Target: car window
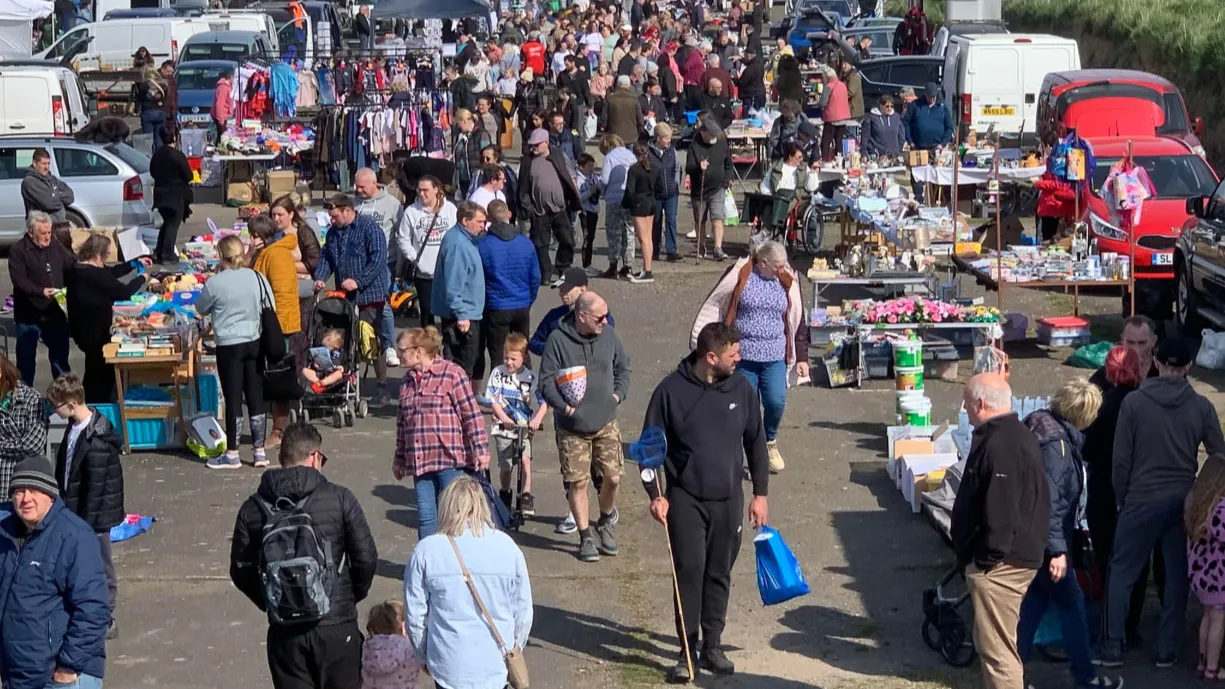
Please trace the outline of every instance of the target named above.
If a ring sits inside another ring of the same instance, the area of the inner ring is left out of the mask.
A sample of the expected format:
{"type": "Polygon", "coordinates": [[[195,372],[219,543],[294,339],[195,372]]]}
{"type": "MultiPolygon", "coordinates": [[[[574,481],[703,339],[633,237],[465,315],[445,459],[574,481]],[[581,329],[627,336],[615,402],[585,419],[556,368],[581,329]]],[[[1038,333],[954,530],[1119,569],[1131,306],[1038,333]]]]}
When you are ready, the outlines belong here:
{"type": "Polygon", "coordinates": [[[65,57],[70,49],[87,36],[87,29],[81,28],[72,31],[62,36],[60,41],[48,52],[47,59],[55,60],[59,60],[65,57]]]}
{"type": "Polygon", "coordinates": [[[903,63],[895,63],[890,71],[890,82],[912,87],[917,89],[922,89],[930,79],[928,65],[919,63],[903,63]]]}
{"type": "Polygon", "coordinates": [[[1162,98],[1163,109],[1165,114],[1165,124],[1156,130],[1158,134],[1169,135],[1186,134],[1190,129],[1186,117],[1182,99],[1179,93],[1163,93],[1162,98]]]}
{"type": "Polygon", "coordinates": [[[74,148],[55,148],[53,152],[60,177],[89,177],[114,176],[119,174],[118,168],[105,158],[93,150],[74,148]]]}
{"type": "Polygon", "coordinates": [[[183,62],[193,60],[225,60],[239,62],[251,54],[251,47],[245,44],[225,43],[208,43],[204,44],[189,45],[185,48],[184,55],[179,61],[183,62]]]}
{"type": "Polygon", "coordinates": [[[32,163],[34,148],[0,148],[0,180],[14,180],[24,178],[25,171],[32,163]]]}
{"type": "Polygon", "coordinates": [[[886,74],[888,70],[888,65],[866,65],[861,68],[860,72],[862,78],[875,83],[884,83],[886,80],[886,74]]]}
{"type": "MultiPolygon", "coordinates": [[[[1183,199],[1191,197],[1211,195],[1217,186],[1217,181],[1205,161],[1197,155],[1181,155],[1179,156],[1135,156],[1134,161],[1145,169],[1156,191],[1155,199],[1183,199]]],[[[1119,158],[1097,158],[1093,178],[1093,193],[1100,197],[1100,190],[1109,173],[1111,166],[1118,162],[1119,158]]]]}
{"type": "Polygon", "coordinates": [[[149,170],[150,156],[147,155],[124,143],[118,143],[116,144],[109,144],[104,147],[105,150],[119,158],[125,163],[134,169],[137,174],[146,174],[149,170]]]}

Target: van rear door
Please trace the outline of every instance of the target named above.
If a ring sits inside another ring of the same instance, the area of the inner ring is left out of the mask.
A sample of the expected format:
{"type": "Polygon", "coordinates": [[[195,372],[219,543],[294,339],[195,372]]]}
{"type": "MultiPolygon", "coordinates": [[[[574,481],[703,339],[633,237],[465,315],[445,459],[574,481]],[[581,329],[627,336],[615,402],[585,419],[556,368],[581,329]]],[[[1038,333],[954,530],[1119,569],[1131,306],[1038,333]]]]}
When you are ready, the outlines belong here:
{"type": "Polygon", "coordinates": [[[1023,63],[1023,114],[1026,132],[1036,131],[1037,111],[1037,98],[1047,74],[1080,69],[1080,62],[1077,44],[1073,41],[1050,45],[1040,44],[1022,45],[1023,63]]]}
{"type": "Polygon", "coordinates": [[[29,72],[12,71],[0,73],[0,106],[3,116],[0,120],[0,134],[52,134],[54,130],[51,83],[46,72],[29,72]]]}
{"type": "MultiPolygon", "coordinates": [[[[1020,130],[1024,116],[1024,71],[1021,52],[1015,44],[995,45],[971,45],[964,51],[967,59],[965,80],[961,97],[968,98],[970,124],[977,132],[984,132],[994,125],[997,131],[1015,132],[1020,130]]],[[[1029,128],[1033,130],[1033,120],[1029,119],[1029,128]]],[[[962,109],[964,116],[966,105],[963,100],[962,109]]]]}

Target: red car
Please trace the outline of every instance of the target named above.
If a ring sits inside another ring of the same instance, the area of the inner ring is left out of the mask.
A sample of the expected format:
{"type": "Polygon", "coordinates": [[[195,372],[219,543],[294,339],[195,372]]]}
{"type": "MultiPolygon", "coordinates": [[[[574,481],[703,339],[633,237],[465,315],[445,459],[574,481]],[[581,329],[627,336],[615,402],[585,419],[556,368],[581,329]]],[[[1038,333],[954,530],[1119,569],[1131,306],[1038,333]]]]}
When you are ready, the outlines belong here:
{"type": "MultiPolygon", "coordinates": [[[[1133,161],[1145,169],[1157,194],[1143,202],[1140,225],[1135,228],[1134,272],[1136,280],[1136,311],[1158,320],[1168,319],[1174,295],[1174,249],[1183,227],[1191,218],[1186,209],[1186,198],[1211,196],[1219,180],[1212,167],[1184,141],[1169,137],[1089,138],[1096,162],[1090,191],[1081,197],[1081,219],[1089,225],[1092,236],[1097,239],[1099,252],[1115,252],[1122,256],[1129,254],[1129,235],[1112,224],[1108,209],[1100,194],[1111,167],[1126,155],[1127,141],[1131,141],[1133,161]]],[[[1125,312],[1130,299],[1124,298],[1125,312]]]]}

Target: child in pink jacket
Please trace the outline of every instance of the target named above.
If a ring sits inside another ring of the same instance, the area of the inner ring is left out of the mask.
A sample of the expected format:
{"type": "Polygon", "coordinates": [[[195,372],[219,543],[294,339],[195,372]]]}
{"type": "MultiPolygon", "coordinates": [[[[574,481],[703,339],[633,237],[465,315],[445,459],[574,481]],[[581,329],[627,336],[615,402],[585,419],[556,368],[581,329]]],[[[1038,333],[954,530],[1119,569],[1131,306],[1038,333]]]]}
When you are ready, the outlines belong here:
{"type": "Polygon", "coordinates": [[[405,628],[404,604],[397,600],[388,600],[373,607],[368,614],[367,635],[362,650],[362,689],[416,689],[418,677],[423,665],[415,656],[405,628]]]}

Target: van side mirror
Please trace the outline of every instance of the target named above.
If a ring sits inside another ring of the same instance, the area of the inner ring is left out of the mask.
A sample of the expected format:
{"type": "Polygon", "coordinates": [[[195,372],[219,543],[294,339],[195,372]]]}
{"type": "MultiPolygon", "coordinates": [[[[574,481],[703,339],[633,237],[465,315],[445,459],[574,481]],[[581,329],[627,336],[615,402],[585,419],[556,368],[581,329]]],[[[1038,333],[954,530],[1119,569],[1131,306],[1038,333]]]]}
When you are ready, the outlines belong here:
{"type": "Polygon", "coordinates": [[[1202,196],[1191,197],[1186,199],[1185,210],[1188,214],[1192,215],[1198,218],[1202,218],[1205,213],[1206,197],[1202,196]]]}
{"type": "Polygon", "coordinates": [[[1202,117],[1195,117],[1193,123],[1193,128],[1194,132],[1197,137],[1203,137],[1205,129],[1205,125],[1204,121],[1202,117]]]}

